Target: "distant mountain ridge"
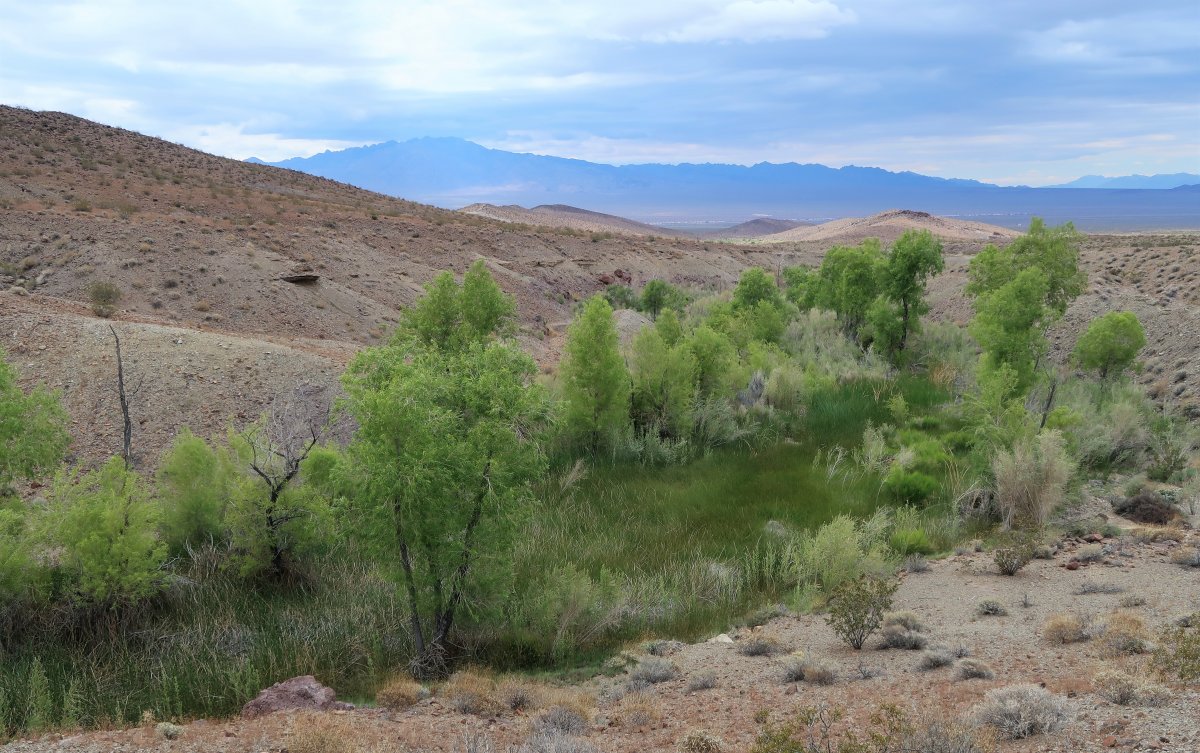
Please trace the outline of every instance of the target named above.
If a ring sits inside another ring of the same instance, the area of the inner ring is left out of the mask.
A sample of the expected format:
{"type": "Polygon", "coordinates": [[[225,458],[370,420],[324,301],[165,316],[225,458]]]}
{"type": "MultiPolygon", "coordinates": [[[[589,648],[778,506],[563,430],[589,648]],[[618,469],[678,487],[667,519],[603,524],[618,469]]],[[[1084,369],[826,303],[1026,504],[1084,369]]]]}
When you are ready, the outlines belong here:
{"type": "Polygon", "coordinates": [[[1016,228],[1026,225],[1030,216],[1039,215],[1054,223],[1073,219],[1083,229],[1171,227],[1200,227],[1200,207],[1187,192],[1100,189],[1003,187],[966,179],[947,179],[872,167],[761,163],[750,166],[722,164],[642,164],[618,166],[550,156],[506,152],[457,138],[427,137],[401,142],[393,141],[266,164],[293,169],[388,194],[448,208],[477,204],[536,206],[565,204],[651,223],[718,219],[737,222],[756,216],[808,219],[871,215],[898,206],[918,207],[937,215],[963,217],[1016,228]]]}
{"type": "Polygon", "coordinates": [[[1175,173],[1171,174],[1157,174],[1148,176],[1138,174],[1125,176],[1109,177],[1094,175],[1083,176],[1067,183],[1050,186],[1052,188],[1099,188],[1122,189],[1171,189],[1193,184],[1200,184],[1200,174],[1186,173],[1175,173]]]}

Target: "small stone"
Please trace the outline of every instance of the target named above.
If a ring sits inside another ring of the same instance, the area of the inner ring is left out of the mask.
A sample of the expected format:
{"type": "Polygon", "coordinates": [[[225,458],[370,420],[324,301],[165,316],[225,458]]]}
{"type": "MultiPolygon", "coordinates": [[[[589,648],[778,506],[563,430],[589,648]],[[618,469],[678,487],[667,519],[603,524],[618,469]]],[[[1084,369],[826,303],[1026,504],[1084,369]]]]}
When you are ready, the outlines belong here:
{"type": "Polygon", "coordinates": [[[1117,739],[1114,735],[1109,735],[1103,739],[1102,744],[1104,747],[1111,748],[1116,747],[1117,743],[1117,739]]]}
{"type": "Polygon", "coordinates": [[[1080,563],[1077,561],[1070,561],[1065,565],[1066,569],[1074,571],[1080,569],[1080,563]]]}

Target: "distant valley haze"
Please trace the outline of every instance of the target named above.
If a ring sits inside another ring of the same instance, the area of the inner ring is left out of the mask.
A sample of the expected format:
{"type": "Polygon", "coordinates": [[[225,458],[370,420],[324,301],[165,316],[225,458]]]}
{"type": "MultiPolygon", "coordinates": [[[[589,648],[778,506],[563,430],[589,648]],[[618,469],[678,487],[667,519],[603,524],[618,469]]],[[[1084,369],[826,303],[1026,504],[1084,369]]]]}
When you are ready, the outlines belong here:
{"type": "Polygon", "coordinates": [[[641,164],[615,165],[492,149],[458,138],[420,138],[401,142],[392,141],[270,163],[388,194],[452,209],[478,203],[526,205],[565,204],[670,227],[692,229],[738,223],[756,217],[811,221],[872,214],[891,208],[918,208],[933,214],[978,219],[1007,227],[1024,227],[1034,214],[1055,222],[1073,220],[1081,229],[1102,230],[1200,227],[1200,175],[1182,174],[1167,176],[1097,179],[1097,187],[1003,187],[968,179],[950,179],[858,166],[835,168],[817,164],[641,164]]]}

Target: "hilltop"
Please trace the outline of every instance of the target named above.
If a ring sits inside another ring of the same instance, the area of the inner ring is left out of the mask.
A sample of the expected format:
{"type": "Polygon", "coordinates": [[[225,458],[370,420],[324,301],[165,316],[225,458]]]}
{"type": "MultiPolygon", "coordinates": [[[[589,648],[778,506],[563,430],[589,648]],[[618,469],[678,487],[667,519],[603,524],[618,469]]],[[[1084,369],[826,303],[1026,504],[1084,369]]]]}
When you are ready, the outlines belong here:
{"type": "Polygon", "coordinates": [[[457,211],[467,214],[484,217],[507,223],[573,230],[586,233],[613,232],[638,236],[685,237],[687,234],[617,216],[561,204],[536,206],[528,209],[516,205],[498,206],[480,203],[467,206],[457,211]]]}

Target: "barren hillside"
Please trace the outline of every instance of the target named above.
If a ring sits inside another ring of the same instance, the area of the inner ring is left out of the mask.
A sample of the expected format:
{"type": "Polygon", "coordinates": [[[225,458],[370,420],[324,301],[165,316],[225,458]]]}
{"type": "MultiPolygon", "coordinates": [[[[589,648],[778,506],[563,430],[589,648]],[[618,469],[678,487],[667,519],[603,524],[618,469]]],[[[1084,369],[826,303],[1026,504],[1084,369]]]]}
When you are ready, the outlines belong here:
{"type": "Polygon", "coordinates": [[[457,211],[506,223],[575,231],[592,234],[609,233],[619,233],[627,235],[658,237],[685,237],[685,234],[653,225],[638,222],[614,215],[591,211],[561,204],[537,206],[529,209],[515,205],[499,206],[481,203],[467,206],[457,211]]]}
{"type": "Polygon", "coordinates": [[[924,212],[909,210],[891,210],[868,217],[839,219],[817,225],[799,227],[759,238],[759,242],[767,243],[817,241],[829,244],[856,244],[869,237],[879,238],[885,243],[891,243],[903,233],[909,229],[928,230],[945,241],[963,241],[977,243],[1000,243],[1019,234],[1015,231],[1002,227],[975,222],[935,216],[924,212]]]}
{"type": "MultiPolygon", "coordinates": [[[[362,345],[380,342],[431,276],[443,268],[461,272],[476,259],[485,258],[503,287],[518,298],[522,341],[547,368],[556,361],[573,304],[618,279],[637,286],[656,276],[686,287],[724,288],[752,263],[775,271],[790,264],[817,264],[827,247],[879,234],[887,242],[909,227],[929,227],[947,240],[947,274],[933,283],[934,315],[965,321],[970,311],[960,294],[966,262],[984,243],[1011,238],[1010,231],[906,211],[788,231],[754,245],[516,225],[399,200],[296,172],[221,158],[68,115],[0,107],[0,292],[0,340],[28,384],[40,380],[62,389],[75,423],[76,455],[90,461],[117,450],[110,323],[127,339],[125,355],[144,387],[135,404],[135,445],[150,464],[181,424],[214,431],[227,421],[253,417],[272,396],[302,381],[332,385],[349,355],[362,345]],[[118,286],[122,295],[112,320],[96,318],[88,304],[88,287],[100,281],[118,286]]],[[[1094,285],[1068,314],[1062,341],[1097,312],[1111,306],[1132,306],[1145,321],[1151,342],[1143,379],[1165,396],[1187,403],[1200,397],[1194,376],[1175,381],[1200,354],[1200,327],[1179,327],[1195,317],[1200,298],[1200,235],[1091,236],[1083,258],[1094,285]]],[[[554,216],[595,213],[547,207],[554,216]]]]}

